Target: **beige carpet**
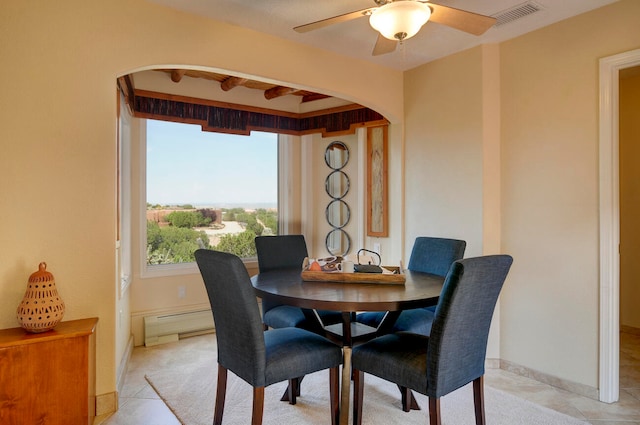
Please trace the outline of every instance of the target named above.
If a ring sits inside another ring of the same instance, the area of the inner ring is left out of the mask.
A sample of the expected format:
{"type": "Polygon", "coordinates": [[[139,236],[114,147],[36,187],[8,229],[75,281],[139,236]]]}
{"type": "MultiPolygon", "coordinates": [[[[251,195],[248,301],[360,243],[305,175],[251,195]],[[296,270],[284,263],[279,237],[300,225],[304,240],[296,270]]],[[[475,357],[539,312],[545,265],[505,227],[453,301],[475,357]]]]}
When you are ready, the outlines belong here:
{"type": "MultiPolygon", "coordinates": [[[[194,350],[186,350],[179,359],[170,361],[160,370],[147,374],[147,380],[184,425],[208,425],[212,424],[217,365],[215,358],[215,341],[211,343],[201,344],[194,350]]],[[[286,387],[286,383],[274,384],[266,389],[263,425],[306,424],[329,424],[328,371],[323,371],[305,377],[302,386],[302,393],[296,405],[278,401],[286,387]]],[[[488,425],[583,425],[587,423],[556,412],[495,389],[485,386],[485,406],[488,425]]],[[[428,424],[426,397],[416,393],[416,398],[423,410],[406,413],[401,410],[397,387],[370,375],[365,375],[365,401],[363,417],[363,424],[428,424]]],[[[229,372],[227,393],[223,424],[230,425],[250,423],[252,397],[252,387],[229,372]]],[[[440,399],[444,425],[465,425],[474,423],[472,390],[469,385],[440,399]]]]}

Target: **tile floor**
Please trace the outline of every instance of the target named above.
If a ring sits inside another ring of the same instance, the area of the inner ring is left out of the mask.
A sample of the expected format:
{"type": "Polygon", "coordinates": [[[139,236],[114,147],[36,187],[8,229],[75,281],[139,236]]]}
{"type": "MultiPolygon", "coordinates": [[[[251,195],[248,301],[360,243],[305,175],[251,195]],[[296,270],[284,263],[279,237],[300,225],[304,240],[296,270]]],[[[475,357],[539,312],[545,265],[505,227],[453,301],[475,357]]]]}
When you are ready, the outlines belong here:
{"type": "MultiPolygon", "coordinates": [[[[621,332],[620,373],[620,400],[616,403],[608,404],[574,394],[528,378],[498,369],[488,369],[485,378],[486,385],[499,389],[555,410],[586,421],[594,425],[640,425],[640,336],[621,332]]],[[[95,425],[180,425],[180,423],[145,380],[144,375],[167,364],[175,356],[189,345],[198,343],[198,338],[211,338],[213,335],[204,335],[154,347],[138,347],[134,349],[120,399],[120,409],[114,414],[96,418],[95,425]]]]}

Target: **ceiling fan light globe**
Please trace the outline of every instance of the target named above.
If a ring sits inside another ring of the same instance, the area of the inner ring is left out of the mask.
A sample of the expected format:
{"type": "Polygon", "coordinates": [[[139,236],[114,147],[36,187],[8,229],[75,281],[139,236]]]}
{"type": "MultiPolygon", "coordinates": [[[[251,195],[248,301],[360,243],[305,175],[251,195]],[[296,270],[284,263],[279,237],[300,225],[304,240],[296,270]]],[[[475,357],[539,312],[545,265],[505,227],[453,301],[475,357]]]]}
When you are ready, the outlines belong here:
{"type": "Polygon", "coordinates": [[[399,40],[398,34],[403,34],[402,40],[413,37],[428,20],[431,14],[431,10],[428,5],[416,1],[406,0],[398,0],[386,4],[374,10],[369,19],[371,26],[386,38],[392,40],[399,40]]]}

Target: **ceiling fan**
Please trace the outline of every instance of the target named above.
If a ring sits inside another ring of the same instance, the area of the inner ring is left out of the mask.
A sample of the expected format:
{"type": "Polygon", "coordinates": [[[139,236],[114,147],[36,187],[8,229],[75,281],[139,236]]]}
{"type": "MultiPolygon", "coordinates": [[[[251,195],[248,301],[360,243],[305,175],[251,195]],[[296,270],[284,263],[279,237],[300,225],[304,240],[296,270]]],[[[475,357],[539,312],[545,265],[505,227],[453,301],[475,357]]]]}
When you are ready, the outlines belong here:
{"type": "Polygon", "coordinates": [[[433,3],[427,0],[373,0],[378,6],[364,9],[340,15],[295,27],[295,31],[302,33],[322,28],[330,25],[355,19],[364,16],[369,16],[370,25],[379,32],[372,54],[375,56],[393,52],[398,44],[414,36],[426,22],[430,20],[474,35],[481,35],[497,22],[495,18],[467,11],[433,3]]]}

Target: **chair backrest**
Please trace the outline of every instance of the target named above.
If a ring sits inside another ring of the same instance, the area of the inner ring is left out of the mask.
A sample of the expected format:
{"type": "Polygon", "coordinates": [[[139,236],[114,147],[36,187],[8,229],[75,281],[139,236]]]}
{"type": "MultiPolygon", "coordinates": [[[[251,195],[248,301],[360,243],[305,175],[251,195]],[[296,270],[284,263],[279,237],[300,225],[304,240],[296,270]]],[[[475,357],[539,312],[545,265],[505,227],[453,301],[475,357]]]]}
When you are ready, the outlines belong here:
{"type": "Polygon", "coordinates": [[[254,386],[264,386],[266,363],[266,354],[262,322],[256,297],[247,271],[240,258],[232,254],[199,248],[194,254],[205,285],[213,314],[216,331],[218,352],[218,362],[223,366],[254,386]]]}
{"type": "Polygon", "coordinates": [[[489,329],[497,300],[513,260],[509,255],[493,255],[459,260],[453,263],[445,280],[436,310],[429,340],[427,372],[427,396],[438,397],[445,395],[483,375],[489,329]]]}
{"type": "Polygon", "coordinates": [[[297,267],[301,269],[304,258],[308,256],[307,246],[303,235],[280,235],[276,236],[259,236],[255,238],[255,243],[257,252],[259,271],[264,272],[272,270],[297,267]]]}
{"type": "Polygon", "coordinates": [[[462,259],[466,246],[466,242],[462,240],[428,237],[417,237],[412,250],[408,266],[409,270],[433,274],[441,276],[446,276],[452,263],[457,260],[462,259]]]}
{"type": "MultiPolygon", "coordinates": [[[[265,272],[279,269],[296,267],[302,269],[302,265],[304,258],[308,256],[307,246],[303,235],[278,235],[276,236],[259,236],[255,238],[255,242],[258,260],[259,272],[265,272]]],[[[262,301],[263,312],[266,312],[280,304],[264,299],[262,301]]]]}

